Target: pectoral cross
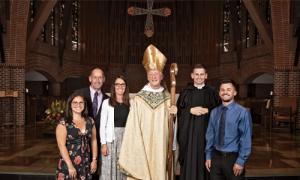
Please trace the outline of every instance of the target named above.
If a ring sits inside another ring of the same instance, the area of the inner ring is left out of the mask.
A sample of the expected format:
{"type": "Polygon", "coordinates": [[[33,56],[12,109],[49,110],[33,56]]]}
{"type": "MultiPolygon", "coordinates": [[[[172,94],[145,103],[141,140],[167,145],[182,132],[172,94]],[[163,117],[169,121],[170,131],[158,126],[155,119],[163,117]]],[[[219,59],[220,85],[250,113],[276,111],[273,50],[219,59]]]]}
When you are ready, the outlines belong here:
{"type": "Polygon", "coordinates": [[[144,34],[149,38],[153,36],[154,32],[154,26],[153,19],[153,15],[156,15],[166,17],[170,15],[171,15],[171,9],[168,8],[152,9],[153,7],[153,1],[155,0],[147,0],[147,9],[136,7],[129,7],[127,11],[129,15],[135,16],[138,15],[147,15],[145,25],[144,34]]]}

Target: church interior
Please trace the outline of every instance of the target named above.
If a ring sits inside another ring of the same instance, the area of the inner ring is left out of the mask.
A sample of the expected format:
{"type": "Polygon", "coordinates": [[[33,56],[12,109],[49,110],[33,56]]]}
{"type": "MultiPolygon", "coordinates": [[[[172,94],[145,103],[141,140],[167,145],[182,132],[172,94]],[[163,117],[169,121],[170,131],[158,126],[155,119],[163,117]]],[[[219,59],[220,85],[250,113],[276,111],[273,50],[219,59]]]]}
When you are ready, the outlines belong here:
{"type": "Polygon", "coordinates": [[[59,153],[52,124],[47,121],[45,112],[51,105],[60,106],[69,95],[76,90],[89,85],[88,78],[91,69],[98,67],[104,70],[106,78],[103,90],[107,94],[115,76],[121,74],[126,76],[131,94],[137,93],[147,81],[145,71],[142,65],[143,52],[149,44],[153,44],[160,49],[168,59],[164,73],[164,80],[168,87],[170,82],[169,68],[171,63],[178,63],[178,74],[176,78],[176,92],[179,93],[191,80],[190,75],[193,65],[200,63],[206,67],[208,75],[207,84],[217,88],[221,78],[228,77],[237,82],[238,90],[236,101],[249,109],[253,120],[253,144],[252,153],[246,167],[246,179],[251,180],[300,180],[300,67],[299,63],[300,41],[300,1],[292,0],[131,0],[0,0],[0,130],[0,179],[20,180],[27,179],[54,179],[57,160],[59,153]],[[132,7],[138,7],[139,11],[132,11],[132,7]],[[278,116],[286,116],[285,120],[278,118],[278,116]]]}

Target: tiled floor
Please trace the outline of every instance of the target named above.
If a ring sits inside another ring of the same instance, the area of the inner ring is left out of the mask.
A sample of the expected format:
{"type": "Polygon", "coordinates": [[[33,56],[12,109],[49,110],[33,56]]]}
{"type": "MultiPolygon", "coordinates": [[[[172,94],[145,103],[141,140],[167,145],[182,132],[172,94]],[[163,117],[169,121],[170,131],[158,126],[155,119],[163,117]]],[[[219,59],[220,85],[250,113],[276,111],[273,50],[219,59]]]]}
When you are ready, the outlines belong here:
{"type": "MultiPolygon", "coordinates": [[[[36,174],[36,178],[44,176],[44,179],[50,179],[54,176],[58,155],[58,151],[54,135],[44,135],[45,130],[41,124],[39,126],[14,129],[10,128],[0,128],[0,175],[0,179],[11,176],[10,180],[14,179],[13,177],[23,173],[25,179],[35,179],[30,177],[36,174]]],[[[249,180],[257,179],[274,180],[288,179],[295,180],[299,180],[300,174],[300,131],[295,135],[290,134],[288,131],[280,130],[276,130],[271,133],[267,130],[258,125],[255,125],[253,133],[253,152],[247,164],[247,168],[246,175],[249,180]],[[287,178],[287,176],[292,176],[294,177],[287,178]]]]}
{"type": "Polygon", "coordinates": [[[50,135],[45,136],[42,132],[46,132],[44,126],[33,127],[19,128],[15,130],[11,129],[1,129],[0,132],[1,139],[0,140],[0,173],[12,173],[16,174],[21,173],[35,174],[46,175],[53,175],[55,172],[56,164],[58,156],[58,150],[56,144],[55,135],[49,136],[50,135]]]}
{"type": "Polygon", "coordinates": [[[247,164],[246,177],[258,177],[281,176],[300,176],[300,136],[299,131],[295,134],[291,134],[286,130],[282,129],[276,129],[271,132],[265,129],[258,125],[255,125],[253,133],[253,143],[252,154],[247,164]]]}

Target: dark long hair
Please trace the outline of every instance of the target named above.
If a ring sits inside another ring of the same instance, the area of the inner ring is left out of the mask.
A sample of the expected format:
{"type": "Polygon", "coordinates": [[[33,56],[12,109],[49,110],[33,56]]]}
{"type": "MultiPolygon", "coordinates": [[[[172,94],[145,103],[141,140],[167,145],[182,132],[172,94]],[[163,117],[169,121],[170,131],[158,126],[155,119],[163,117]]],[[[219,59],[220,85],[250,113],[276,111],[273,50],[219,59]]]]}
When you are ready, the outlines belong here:
{"type": "Polygon", "coordinates": [[[124,76],[120,75],[118,75],[114,80],[111,86],[111,89],[110,94],[111,92],[111,97],[109,99],[109,105],[113,106],[114,108],[117,104],[116,98],[115,87],[115,81],[118,79],[122,79],[125,83],[125,91],[123,97],[123,103],[129,107],[130,106],[129,101],[129,88],[126,80],[124,76]]]}
{"type": "Polygon", "coordinates": [[[73,115],[72,111],[71,104],[74,98],[79,96],[80,98],[81,96],[84,102],[84,108],[81,114],[82,118],[83,116],[85,120],[86,118],[87,120],[88,116],[87,104],[86,100],[81,92],[77,91],[75,92],[69,96],[68,100],[67,101],[66,109],[65,114],[65,118],[66,122],[71,123],[73,119],[73,115]]]}

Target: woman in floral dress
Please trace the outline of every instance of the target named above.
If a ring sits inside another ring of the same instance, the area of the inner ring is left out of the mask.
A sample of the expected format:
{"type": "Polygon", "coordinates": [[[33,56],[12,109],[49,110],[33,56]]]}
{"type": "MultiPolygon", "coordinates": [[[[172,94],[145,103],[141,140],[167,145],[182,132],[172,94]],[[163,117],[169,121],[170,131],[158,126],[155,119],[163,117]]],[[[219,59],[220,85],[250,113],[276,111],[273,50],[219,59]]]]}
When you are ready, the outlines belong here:
{"type": "Polygon", "coordinates": [[[56,137],[58,146],[60,153],[60,157],[58,162],[58,166],[56,172],[56,177],[58,180],[69,179],[76,179],[85,180],[92,179],[91,175],[96,171],[97,167],[97,149],[96,130],[94,122],[91,118],[88,118],[87,104],[83,96],[79,93],[75,92],[68,98],[65,117],[61,119],[56,129],[56,137]],[[92,153],[92,159],[90,156],[92,153]]]}

